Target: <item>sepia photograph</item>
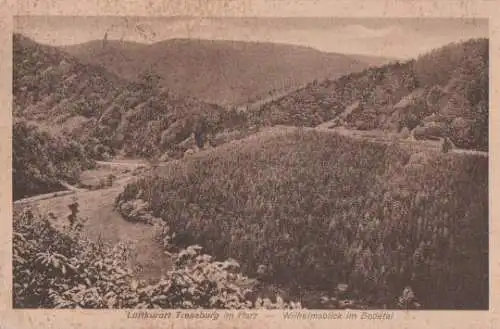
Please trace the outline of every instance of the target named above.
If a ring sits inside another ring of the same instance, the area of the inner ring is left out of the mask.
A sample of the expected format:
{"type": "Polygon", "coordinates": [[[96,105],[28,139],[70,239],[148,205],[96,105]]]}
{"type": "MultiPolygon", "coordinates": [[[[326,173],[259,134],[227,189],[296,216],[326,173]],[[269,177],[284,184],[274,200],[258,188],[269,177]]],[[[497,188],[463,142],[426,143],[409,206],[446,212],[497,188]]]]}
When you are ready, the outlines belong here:
{"type": "Polygon", "coordinates": [[[255,310],[286,310],[285,317],[300,319],[306,310],[490,310],[489,218],[489,22],[488,18],[391,17],[44,16],[14,16],[12,40],[12,303],[14,309],[128,309],[128,318],[142,318],[146,309],[197,310],[183,315],[201,318],[219,316],[211,310],[246,310],[249,318],[255,310]]]}

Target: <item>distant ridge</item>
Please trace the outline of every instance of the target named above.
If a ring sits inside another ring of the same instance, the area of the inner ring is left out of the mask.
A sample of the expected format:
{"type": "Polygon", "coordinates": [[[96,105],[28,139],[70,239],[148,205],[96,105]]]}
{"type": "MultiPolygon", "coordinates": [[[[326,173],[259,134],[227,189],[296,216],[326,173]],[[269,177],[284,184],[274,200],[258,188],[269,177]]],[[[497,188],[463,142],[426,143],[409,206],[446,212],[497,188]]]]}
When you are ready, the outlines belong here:
{"type": "Polygon", "coordinates": [[[278,43],[191,39],[171,39],[151,44],[143,44],[127,41],[107,40],[104,48],[101,39],[81,44],[64,46],[59,48],[85,62],[99,65],[127,79],[137,79],[144,71],[152,71],[161,77],[163,86],[176,93],[193,97],[209,102],[225,105],[231,105],[252,102],[273,92],[293,89],[311,81],[338,77],[342,75],[387,63],[391,59],[359,55],[346,55],[338,53],[327,53],[308,47],[278,43]]]}

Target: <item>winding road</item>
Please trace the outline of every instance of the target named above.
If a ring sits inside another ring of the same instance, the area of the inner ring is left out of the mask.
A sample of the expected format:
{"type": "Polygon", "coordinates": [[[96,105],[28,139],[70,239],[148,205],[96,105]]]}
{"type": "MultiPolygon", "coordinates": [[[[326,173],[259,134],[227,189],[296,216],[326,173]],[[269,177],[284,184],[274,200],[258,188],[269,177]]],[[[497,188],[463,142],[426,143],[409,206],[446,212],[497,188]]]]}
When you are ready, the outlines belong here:
{"type": "MultiPolygon", "coordinates": [[[[355,130],[339,127],[329,128],[330,122],[326,122],[314,127],[307,127],[299,128],[308,131],[318,131],[341,135],[357,139],[367,140],[376,143],[390,144],[395,143],[411,145],[420,148],[440,150],[442,145],[442,141],[422,140],[416,140],[411,138],[403,139],[396,133],[389,133],[381,131],[367,131],[355,130]]],[[[65,182],[60,181],[61,185],[67,189],[61,191],[43,194],[26,198],[15,201],[14,204],[22,204],[31,203],[47,199],[80,193],[87,191],[87,190],[75,187],[65,182]]],[[[112,161],[96,161],[97,165],[103,167],[119,168],[132,170],[140,168],[149,168],[152,166],[147,161],[140,159],[117,159],[112,161]]],[[[488,157],[488,152],[466,149],[462,149],[454,147],[448,152],[452,153],[488,157]]],[[[278,125],[264,130],[263,133],[267,133],[275,131],[299,129],[293,126],[278,125]]],[[[126,177],[122,177],[116,182],[124,186],[132,176],[130,175],[125,175],[126,177]]],[[[200,153],[210,152],[213,149],[204,150],[200,153]]],[[[244,142],[244,139],[236,142],[244,142]]],[[[161,162],[158,166],[162,166],[161,162]]]]}
{"type": "Polygon", "coordinates": [[[144,162],[133,160],[118,160],[107,162],[98,161],[98,167],[117,167],[117,177],[112,186],[95,190],[87,190],[75,188],[68,184],[72,190],[40,195],[20,200],[14,202],[14,208],[32,207],[44,214],[53,213],[52,224],[60,229],[66,222],[65,218],[70,212],[67,206],[76,201],[79,205],[79,216],[86,219],[83,232],[90,240],[97,241],[101,240],[111,244],[123,243],[130,248],[131,256],[129,260],[131,268],[135,270],[139,278],[146,280],[156,280],[167,270],[172,267],[172,259],[162,253],[163,246],[155,238],[156,231],[149,225],[134,223],[124,220],[114,207],[116,197],[122,192],[125,185],[137,178],[131,170],[148,165],[144,162]],[[131,169],[125,173],[123,169],[131,169]]]}
{"type": "MultiPolygon", "coordinates": [[[[368,131],[354,130],[340,127],[332,128],[328,128],[323,124],[322,124],[314,128],[304,128],[307,130],[314,130],[335,133],[340,135],[358,139],[368,140],[377,143],[390,144],[395,143],[413,145],[417,147],[440,150],[442,146],[442,141],[441,137],[438,141],[428,140],[416,140],[412,138],[403,139],[396,133],[389,133],[381,131],[368,131]]],[[[449,152],[452,153],[472,155],[488,157],[489,153],[484,151],[457,148],[453,147],[449,152]]]]}
{"type": "MultiPolygon", "coordinates": [[[[129,246],[132,252],[131,265],[142,279],[149,280],[154,280],[160,277],[166,269],[171,268],[172,259],[162,254],[162,246],[154,239],[155,231],[148,225],[133,223],[124,220],[114,208],[114,202],[116,198],[123,190],[124,186],[137,178],[133,170],[143,167],[145,170],[155,167],[143,160],[130,159],[130,160],[97,161],[97,163],[101,170],[108,168],[116,169],[117,177],[112,186],[96,190],[79,189],[64,182],[60,183],[69,190],[39,195],[15,201],[14,207],[34,206],[44,213],[51,213],[55,216],[54,224],[58,226],[64,224],[65,219],[69,212],[68,205],[76,201],[80,206],[80,216],[87,219],[84,229],[89,238],[93,240],[101,239],[113,244],[121,242],[129,246]]],[[[276,126],[261,131],[242,140],[237,140],[227,143],[228,148],[233,144],[259,142],[262,137],[300,129],[308,131],[318,131],[351,137],[384,144],[399,143],[409,144],[418,148],[432,149],[440,153],[441,145],[440,141],[421,141],[397,138],[380,132],[366,131],[356,131],[340,128],[333,129],[320,127],[312,128],[300,128],[288,126],[276,126]]],[[[488,157],[488,153],[479,151],[458,149],[451,149],[451,153],[483,156],[488,157]]],[[[206,149],[193,154],[200,157],[214,149],[206,149]]],[[[170,165],[180,159],[157,165],[161,167],[170,165]]]]}

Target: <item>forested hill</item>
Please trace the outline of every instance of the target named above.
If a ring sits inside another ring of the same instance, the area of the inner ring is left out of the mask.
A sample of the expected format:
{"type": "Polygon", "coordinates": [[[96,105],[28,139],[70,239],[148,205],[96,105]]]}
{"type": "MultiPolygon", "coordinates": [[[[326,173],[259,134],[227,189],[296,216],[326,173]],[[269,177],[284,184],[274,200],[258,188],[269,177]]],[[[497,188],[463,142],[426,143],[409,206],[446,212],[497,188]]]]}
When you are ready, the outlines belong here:
{"type": "Polygon", "coordinates": [[[194,97],[209,102],[225,105],[245,104],[267,96],[271,93],[294,89],[316,79],[335,78],[348,73],[362,70],[370,66],[377,66],[388,62],[388,59],[374,56],[361,56],[322,52],[309,47],[263,42],[251,42],[220,40],[172,39],[150,44],[144,44],[111,40],[98,40],[76,45],[64,46],[60,48],[85,62],[102,66],[126,79],[135,80],[144,72],[150,70],[161,76],[161,85],[179,94],[194,97]]]}
{"type": "Polygon", "coordinates": [[[226,110],[216,105],[210,104],[191,98],[181,97],[159,87],[154,74],[144,75],[140,82],[130,82],[121,78],[101,67],[82,63],[72,56],[51,46],[41,45],[19,34],[13,36],[13,55],[14,59],[13,80],[14,115],[30,122],[34,122],[52,132],[56,131],[72,137],[82,143],[91,154],[97,158],[119,152],[134,156],[149,156],[177,148],[179,144],[189,138],[202,121],[214,130],[227,128],[238,123],[237,114],[226,110]]]}
{"type": "Polygon", "coordinates": [[[450,44],[432,51],[413,60],[402,63],[394,63],[375,68],[370,68],[358,73],[353,73],[334,80],[310,83],[306,87],[265,105],[253,117],[254,122],[267,125],[282,124],[314,126],[331,120],[331,126],[345,126],[357,129],[381,129],[393,131],[412,130],[416,139],[434,136],[449,136],[456,146],[484,150],[488,150],[488,95],[489,87],[488,74],[489,60],[488,56],[489,46],[488,39],[472,39],[465,42],[450,44]]]}
{"type": "Polygon", "coordinates": [[[457,147],[488,150],[488,39],[476,39],[461,43],[448,45],[405,63],[394,63],[346,75],[338,79],[312,82],[305,87],[264,105],[256,112],[240,113],[191,98],[182,97],[161,87],[158,75],[153,72],[143,75],[139,81],[131,82],[109,72],[105,68],[82,63],[74,57],[53,47],[38,44],[16,33],[14,37],[14,68],[13,87],[15,116],[64,132],[78,140],[97,158],[118,152],[133,156],[157,156],[172,151],[180,153],[187,149],[186,143],[194,131],[209,133],[245,131],[248,126],[263,126],[279,124],[314,126],[329,121],[331,126],[345,126],[357,129],[383,129],[393,131],[412,130],[416,138],[428,136],[449,136],[457,147]]]}

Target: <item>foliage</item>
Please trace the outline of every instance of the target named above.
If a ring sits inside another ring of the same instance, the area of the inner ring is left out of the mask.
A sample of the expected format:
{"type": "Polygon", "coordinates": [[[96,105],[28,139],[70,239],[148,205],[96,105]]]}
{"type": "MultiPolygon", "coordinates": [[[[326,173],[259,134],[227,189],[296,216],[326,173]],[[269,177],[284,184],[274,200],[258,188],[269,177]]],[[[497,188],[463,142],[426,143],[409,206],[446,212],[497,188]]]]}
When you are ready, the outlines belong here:
{"type": "Polygon", "coordinates": [[[43,193],[48,193],[62,188],[59,181],[62,180],[72,183],[76,181],[81,171],[92,167],[94,163],[88,156],[81,145],[75,141],[67,139],[61,136],[53,136],[38,129],[36,126],[27,124],[24,120],[15,120],[13,126],[13,158],[12,162],[13,174],[13,199],[17,199],[43,193]]]}
{"type": "Polygon", "coordinates": [[[240,272],[238,263],[231,260],[217,261],[202,252],[200,246],[190,246],[170,255],[175,258],[174,268],[165,271],[164,277],[154,283],[147,283],[136,278],[128,263],[129,251],[124,244],[111,246],[101,241],[93,242],[86,239],[83,234],[84,222],[78,215],[78,203],[68,205],[72,213],[67,217],[68,224],[62,230],[54,225],[56,218],[41,217],[35,210],[26,208],[14,215],[13,246],[13,303],[16,308],[209,308],[299,308],[300,304],[284,302],[278,298],[275,303],[269,300],[248,298],[252,288],[251,281],[240,272]]]}
{"type": "Polygon", "coordinates": [[[234,108],[226,108],[187,97],[181,97],[161,87],[160,79],[169,78],[155,71],[154,66],[149,67],[141,74],[138,83],[124,80],[100,67],[82,63],[70,55],[52,47],[40,45],[20,35],[14,34],[14,70],[13,87],[15,116],[44,123],[50,126],[62,125],[69,135],[80,141],[93,156],[102,158],[122,151],[127,155],[151,158],[160,156],[179,157],[188,149],[185,145],[194,132],[197,147],[205,146],[209,136],[231,133],[245,134],[253,127],[280,125],[313,126],[333,119],[335,125],[342,125],[357,129],[382,129],[399,131],[406,128],[410,130],[424,125],[426,118],[435,114],[442,124],[446,125],[447,135],[457,147],[488,150],[488,39],[476,39],[446,46],[404,63],[397,62],[322,81],[314,81],[302,88],[274,100],[268,100],[250,111],[238,111],[234,108]],[[453,119],[462,117],[467,124],[450,129],[453,119]],[[359,106],[351,113],[346,113],[346,109],[359,101],[359,106]]]}
{"type": "Polygon", "coordinates": [[[181,97],[159,87],[159,76],[150,70],[144,71],[139,82],[132,82],[122,79],[100,67],[81,63],[75,58],[53,47],[38,44],[20,34],[15,34],[13,46],[13,78],[14,116],[60,129],[68,136],[80,142],[94,159],[104,159],[121,151],[127,155],[145,157],[158,157],[169,151],[182,153],[187,150],[180,145],[195,132],[197,136],[197,143],[201,146],[208,135],[219,133],[225,130],[244,129],[247,118],[241,113],[186,97],[181,97]]]}
{"type": "Polygon", "coordinates": [[[59,47],[83,61],[102,66],[128,80],[144,80],[144,73],[149,71],[160,77],[159,86],[167,88],[177,94],[196,98],[212,103],[227,105],[250,104],[268,97],[272,90],[277,93],[293,89],[316,78],[336,76],[386,62],[386,59],[372,56],[351,56],[342,54],[319,52],[310,48],[292,45],[260,42],[247,42],[212,40],[172,39],[150,44],[133,43],[108,40],[105,49],[99,41],[92,41],[82,44],[59,47]]]}
{"type": "Polygon", "coordinates": [[[416,59],[401,63],[397,62],[378,67],[368,68],[361,72],[351,73],[336,79],[328,79],[321,82],[311,83],[303,88],[263,105],[258,111],[249,114],[249,123],[259,125],[271,125],[316,126],[323,122],[333,120],[334,125],[351,127],[357,129],[380,129],[398,131],[406,127],[411,130],[424,125],[426,118],[434,114],[448,129],[454,119],[460,117],[467,120],[467,125],[461,128],[463,132],[457,131],[448,136],[457,147],[488,150],[488,106],[489,76],[488,39],[472,39],[465,42],[445,46],[434,50],[416,59]],[[360,105],[355,112],[347,115],[347,109],[358,101],[360,105]]]}
{"type": "Polygon", "coordinates": [[[262,137],[257,144],[245,143],[158,169],[155,174],[128,185],[116,201],[121,202],[142,198],[156,217],[161,217],[176,234],[172,239],[172,244],[181,247],[199,243],[214,257],[231,257],[241,262],[242,272],[254,277],[265,268],[262,281],[284,285],[297,294],[304,289],[316,289],[330,294],[339,283],[351,286],[350,298],[363,301],[375,307],[397,307],[397,298],[408,285],[425,308],[434,309],[453,308],[488,308],[488,158],[428,150],[418,153],[397,145],[376,144],[320,132],[303,132],[299,131],[271,137],[262,137]]]}

